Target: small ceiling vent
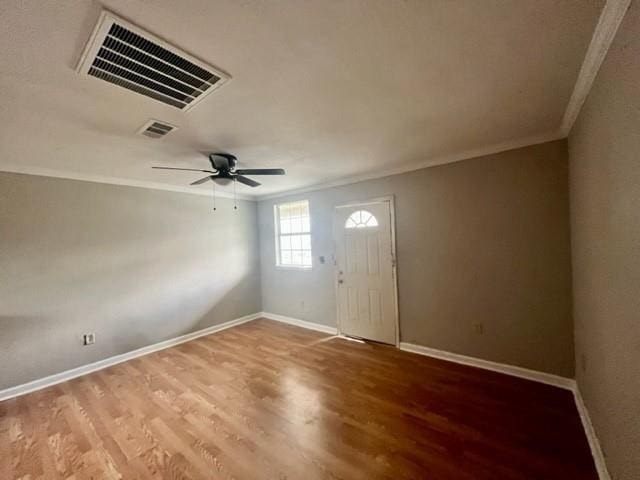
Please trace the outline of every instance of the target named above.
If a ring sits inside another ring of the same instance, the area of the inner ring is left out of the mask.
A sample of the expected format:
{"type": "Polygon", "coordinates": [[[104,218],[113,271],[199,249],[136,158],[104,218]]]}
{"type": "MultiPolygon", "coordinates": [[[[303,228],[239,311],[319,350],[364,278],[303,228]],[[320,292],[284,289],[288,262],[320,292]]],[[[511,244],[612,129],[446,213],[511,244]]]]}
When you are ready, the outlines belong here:
{"type": "Polygon", "coordinates": [[[149,97],[182,110],[187,111],[220,86],[230,79],[230,76],[172,46],[109,12],[103,11],[80,60],[77,70],[80,74],[92,76],[149,97]]]}
{"type": "Polygon", "coordinates": [[[173,131],[178,129],[178,127],[171,125],[167,123],[152,119],[147,122],[138,132],[140,134],[154,139],[161,138],[165,136],[169,133],[173,131]]]}

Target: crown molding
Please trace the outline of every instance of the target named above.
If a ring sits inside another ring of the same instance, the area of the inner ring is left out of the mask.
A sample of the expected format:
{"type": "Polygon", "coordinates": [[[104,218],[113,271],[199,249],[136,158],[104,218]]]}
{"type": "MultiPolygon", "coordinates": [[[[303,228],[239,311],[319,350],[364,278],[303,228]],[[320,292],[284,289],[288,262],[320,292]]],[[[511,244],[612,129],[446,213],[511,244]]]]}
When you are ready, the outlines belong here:
{"type": "Polygon", "coordinates": [[[560,129],[563,136],[568,136],[592,87],[593,83],[614,39],[615,35],[629,7],[631,0],[607,0],[595,29],[583,62],[569,102],[564,114],[560,129]]]}
{"type": "MultiPolygon", "coordinates": [[[[427,159],[394,168],[345,177],[339,179],[281,191],[263,195],[236,195],[239,200],[263,201],[371,180],[399,174],[439,165],[447,164],[557,140],[567,137],[577,118],[609,49],[632,0],[607,0],[603,8],[584,59],[570,99],[565,110],[560,129],[546,134],[510,140],[487,146],[447,155],[427,159]]],[[[152,189],[207,196],[211,196],[213,192],[202,189],[130,179],[18,165],[0,165],[0,171],[50,177],[152,189]]],[[[217,189],[216,196],[224,198],[234,198],[232,193],[217,189]]]]}
{"type": "Polygon", "coordinates": [[[420,161],[396,168],[342,178],[338,180],[309,185],[305,187],[264,195],[257,196],[257,201],[263,201],[334,187],[341,186],[408,172],[433,166],[465,160],[565,138],[568,136],[579,114],[581,108],[588,95],[599,70],[609,50],[618,29],[629,7],[631,0],[607,0],[603,8],[584,59],[570,99],[565,110],[561,125],[558,131],[538,136],[521,138],[437,158],[420,161]]]}
{"type": "MultiPolygon", "coordinates": [[[[451,163],[525,147],[550,142],[567,137],[558,132],[552,132],[546,134],[505,141],[485,147],[476,148],[453,154],[427,159],[393,168],[346,177],[334,181],[324,182],[303,187],[285,190],[271,194],[261,195],[236,195],[237,200],[262,201],[272,199],[365,181],[409,172],[429,167],[451,163]]],[[[185,186],[179,186],[161,183],[116,177],[98,175],[11,164],[0,164],[0,172],[15,173],[109,184],[160,190],[207,196],[212,196],[212,191],[185,186]]],[[[233,194],[218,188],[215,196],[225,198],[234,198],[233,194]]]]}
{"type": "MultiPolygon", "coordinates": [[[[325,182],[260,196],[238,194],[236,198],[240,200],[255,201],[261,201],[365,181],[400,174],[425,168],[474,158],[561,139],[566,137],[557,132],[542,135],[527,137],[503,142],[489,146],[472,149],[449,155],[427,159],[394,168],[352,176],[333,181],[325,182]]],[[[62,170],[56,170],[39,167],[10,164],[0,164],[0,172],[15,173],[100,183],[152,189],[207,196],[212,196],[212,191],[185,186],[179,186],[161,183],[116,177],[88,174],[62,170]]],[[[216,197],[233,198],[233,193],[216,188],[216,197]]]]}
{"type": "MultiPolygon", "coordinates": [[[[89,174],[60,170],[56,170],[38,167],[6,164],[0,164],[0,172],[14,173],[30,175],[74,180],[105,184],[117,185],[150,189],[205,196],[213,196],[212,191],[203,189],[185,186],[177,186],[168,184],[124,178],[89,174]]],[[[217,188],[215,193],[217,198],[234,198],[233,193],[217,188]]],[[[256,197],[247,195],[238,194],[235,198],[239,200],[256,201],[256,197]]]]}
{"type": "Polygon", "coordinates": [[[461,161],[534,145],[545,143],[565,138],[560,132],[551,132],[546,134],[521,138],[502,142],[488,146],[476,148],[453,154],[431,158],[393,168],[351,176],[332,181],[324,182],[303,187],[256,197],[257,202],[329,188],[347,185],[356,183],[405,173],[430,167],[461,161]]]}

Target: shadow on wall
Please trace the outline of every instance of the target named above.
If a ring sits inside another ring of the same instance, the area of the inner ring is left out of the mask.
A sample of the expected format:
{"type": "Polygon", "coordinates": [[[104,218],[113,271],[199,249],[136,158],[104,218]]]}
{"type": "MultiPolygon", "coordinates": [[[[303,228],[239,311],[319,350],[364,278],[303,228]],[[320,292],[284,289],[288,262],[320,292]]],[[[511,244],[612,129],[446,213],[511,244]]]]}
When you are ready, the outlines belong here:
{"type": "MultiPolygon", "coordinates": [[[[223,264],[218,256],[193,252],[192,259],[187,255],[179,255],[179,248],[169,248],[166,242],[142,255],[123,255],[117,263],[88,263],[89,259],[97,257],[89,252],[56,259],[48,269],[29,278],[23,276],[20,281],[10,285],[8,300],[2,302],[0,321],[1,339],[0,364],[11,368],[1,368],[0,389],[9,387],[168,339],[258,311],[259,307],[250,300],[255,294],[256,282],[250,265],[243,261],[232,261],[233,253],[227,255],[223,264]],[[82,347],[82,334],[96,332],[97,343],[91,346],[82,347]]],[[[127,245],[121,252],[134,253],[141,246],[127,245]]],[[[185,237],[175,237],[176,242],[183,242],[185,237]]]]}
{"type": "Polygon", "coordinates": [[[259,267],[254,203],[245,202],[235,214],[227,200],[222,201],[221,215],[211,216],[209,198],[197,196],[29,176],[0,174],[0,190],[6,186],[0,208],[0,226],[4,227],[0,242],[0,390],[260,311],[259,267]],[[82,347],[82,335],[91,332],[96,333],[96,344],[82,347]]]}

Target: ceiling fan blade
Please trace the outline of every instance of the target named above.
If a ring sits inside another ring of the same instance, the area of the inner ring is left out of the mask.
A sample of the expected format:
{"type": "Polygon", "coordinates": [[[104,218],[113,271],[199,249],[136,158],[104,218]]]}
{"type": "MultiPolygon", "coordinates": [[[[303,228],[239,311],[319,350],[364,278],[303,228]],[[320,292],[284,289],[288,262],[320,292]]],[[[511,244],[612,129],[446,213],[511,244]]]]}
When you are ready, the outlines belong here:
{"type": "Polygon", "coordinates": [[[213,178],[211,176],[207,176],[205,177],[204,177],[189,184],[192,185],[200,185],[213,178]]]}
{"type": "Polygon", "coordinates": [[[279,168],[271,168],[269,169],[242,169],[236,170],[236,173],[240,175],[248,174],[249,175],[284,175],[286,170],[279,168]]]}
{"type": "Polygon", "coordinates": [[[185,171],[194,171],[208,173],[217,173],[209,170],[197,169],[183,168],[169,167],[155,166],[150,167],[153,169],[178,170],[185,171]]]}
{"type": "Polygon", "coordinates": [[[262,184],[249,178],[241,175],[237,175],[236,174],[235,179],[239,182],[252,187],[256,187],[261,185],[262,184]]]}

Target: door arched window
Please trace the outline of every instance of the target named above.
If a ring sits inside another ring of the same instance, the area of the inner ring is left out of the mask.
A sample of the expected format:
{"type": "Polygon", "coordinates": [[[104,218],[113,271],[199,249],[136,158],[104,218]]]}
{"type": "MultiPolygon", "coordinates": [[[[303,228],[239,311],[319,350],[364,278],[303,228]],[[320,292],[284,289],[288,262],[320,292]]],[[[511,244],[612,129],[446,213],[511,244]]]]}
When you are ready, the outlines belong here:
{"type": "Polygon", "coordinates": [[[376,217],[368,211],[364,210],[359,210],[352,213],[346,221],[345,228],[349,229],[354,228],[360,228],[377,227],[378,223],[376,217]]]}

